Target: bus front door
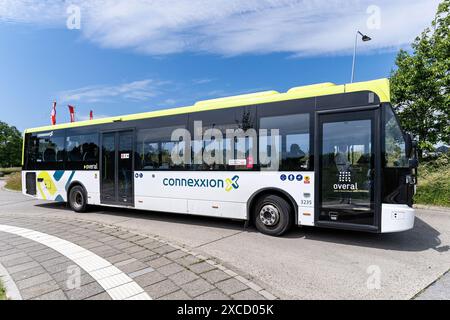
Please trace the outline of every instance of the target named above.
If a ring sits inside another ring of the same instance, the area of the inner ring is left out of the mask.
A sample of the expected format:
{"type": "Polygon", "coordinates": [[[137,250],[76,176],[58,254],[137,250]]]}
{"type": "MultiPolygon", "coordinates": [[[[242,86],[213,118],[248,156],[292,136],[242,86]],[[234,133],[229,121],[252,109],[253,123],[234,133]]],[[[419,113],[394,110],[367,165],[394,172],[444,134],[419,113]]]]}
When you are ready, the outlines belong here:
{"type": "Polygon", "coordinates": [[[337,111],[319,113],[316,124],[317,139],[315,149],[318,156],[315,160],[316,176],[317,183],[316,188],[317,199],[316,206],[315,223],[319,226],[359,230],[378,231],[377,207],[376,202],[378,181],[375,176],[375,169],[379,160],[375,157],[376,151],[379,147],[375,138],[377,113],[376,109],[364,111],[336,112],[337,111]]]}
{"type": "Polygon", "coordinates": [[[101,146],[101,203],[117,205],[134,206],[134,182],[133,177],[134,163],[133,159],[134,155],[133,149],[134,141],[134,131],[120,131],[118,132],[106,132],[102,133],[101,146]]]}

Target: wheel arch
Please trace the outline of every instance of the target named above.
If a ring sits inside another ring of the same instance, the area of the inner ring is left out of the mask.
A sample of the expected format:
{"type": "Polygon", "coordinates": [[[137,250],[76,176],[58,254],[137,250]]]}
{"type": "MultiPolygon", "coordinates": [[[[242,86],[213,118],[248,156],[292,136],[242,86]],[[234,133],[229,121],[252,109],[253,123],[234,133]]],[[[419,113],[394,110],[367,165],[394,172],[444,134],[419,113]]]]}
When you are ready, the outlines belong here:
{"type": "Polygon", "coordinates": [[[252,194],[247,202],[247,219],[246,217],[248,223],[252,223],[252,219],[253,209],[256,204],[257,200],[261,197],[265,195],[277,195],[285,199],[290,204],[294,211],[294,224],[297,225],[298,223],[298,207],[297,203],[293,197],[289,193],[284,190],[274,187],[266,187],[256,191],[252,194]]]}

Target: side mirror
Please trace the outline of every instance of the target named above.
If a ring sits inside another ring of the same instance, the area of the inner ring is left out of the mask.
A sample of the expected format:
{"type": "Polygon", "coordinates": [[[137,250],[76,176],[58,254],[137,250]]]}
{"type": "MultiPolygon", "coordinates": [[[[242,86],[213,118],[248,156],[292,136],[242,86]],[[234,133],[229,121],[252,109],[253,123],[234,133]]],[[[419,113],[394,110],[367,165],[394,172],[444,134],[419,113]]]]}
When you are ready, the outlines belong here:
{"type": "Polygon", "coordinates": [[[414,159],[409,159],[409,168],[414,169],[418,168],[419,162],[417,158],[412,158],[414,159]]]}
{"type": "Polygon", "coordinates": [[[408,133],[406,133],[404,134],[405,144],[405,152],[407,157],[410,158],[413,152],[413,142],[412,135],[408,133]]]}

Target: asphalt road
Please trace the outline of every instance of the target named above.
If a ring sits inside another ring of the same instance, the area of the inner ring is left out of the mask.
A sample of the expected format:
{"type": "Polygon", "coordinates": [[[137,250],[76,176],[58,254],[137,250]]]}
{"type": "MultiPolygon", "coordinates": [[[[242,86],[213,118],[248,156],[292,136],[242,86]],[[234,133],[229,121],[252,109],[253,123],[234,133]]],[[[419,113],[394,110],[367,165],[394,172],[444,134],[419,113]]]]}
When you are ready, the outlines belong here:
{"type": "Polygon", "coordinates": [[[432,284],[450,269],[450,212],[443,210],[418,210],[414,230],[395,234],[373,234],[314,228],[296,228],[284,237],[274,238],[260,234],[253,228],[245,229],[242,222],[209,218],[161,213],[94,207],[89,213],[77,214],[67,209],[64,205],[35,200],[14,192],[2,190],[0,192],[0,216],[9,215],[87,220],[117,226],[131,231],[158,236],[173,242],[186,245],[221,260],[224,264],[246,273],[257,283],[264,284],[280,297],[286,299],[408,299],[418,296],[426,288],[432,284]]]}

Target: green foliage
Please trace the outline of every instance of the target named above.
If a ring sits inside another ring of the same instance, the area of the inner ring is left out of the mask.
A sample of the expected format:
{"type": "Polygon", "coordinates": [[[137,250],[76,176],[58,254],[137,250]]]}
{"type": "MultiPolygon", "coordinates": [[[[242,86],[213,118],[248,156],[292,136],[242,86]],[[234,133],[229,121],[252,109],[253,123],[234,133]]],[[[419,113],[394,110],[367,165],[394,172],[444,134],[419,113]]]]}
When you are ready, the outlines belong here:
{"type": "Polygon", "coordinates": [[[21,165],[22,143],[22,138],[21,134],[16,127],[12,126],[0,121],[0,167],[16,167],[21,165]]]}
{"type": "Polygon", "coordinates": [[[417,37],[412,45],[412,54],[401,49],[396,59],[397,69],[392,72],[391,79],[392,102],[396,105],[396,110],[401,120],[403,128],[418,137],[420,151],[427,150],[433,150],[433,145],[439,142],[450,143],[450,60],[450,39],[449,35],[450,21],[449,11],[450,7],[450,0],[444,0],[439,6],[436,16],[431,27],[424,30],[421,35],[417,37]]]}
{"type": "Polygon", "coordinates": [[[450,207],[450,156],[448,155],[443,155],[436,159],[431,161],[421,163],[418,174],[419,174],[418,181],[417,193],[414,198],[416,203],[430,205],[445,206],[450,207]]]}

